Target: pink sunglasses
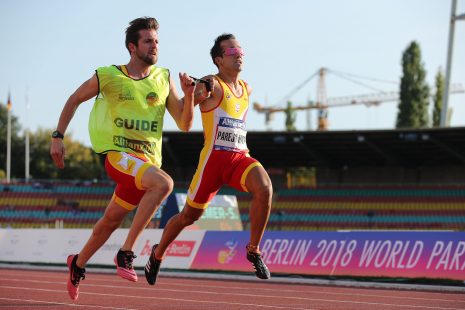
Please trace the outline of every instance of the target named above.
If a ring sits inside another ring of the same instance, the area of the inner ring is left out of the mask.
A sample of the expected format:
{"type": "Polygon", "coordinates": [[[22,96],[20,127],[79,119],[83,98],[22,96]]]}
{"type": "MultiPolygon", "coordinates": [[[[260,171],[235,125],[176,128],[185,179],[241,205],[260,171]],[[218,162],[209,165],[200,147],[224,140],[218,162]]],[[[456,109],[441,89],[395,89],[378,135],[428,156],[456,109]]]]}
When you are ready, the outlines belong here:
{"type": "Polygon", "coordinates": [[[240,48],[229,48],[222,52],[227,56],[236,55],[237,51],[238,53],[239,51],[240,55],[245,56],[245,54],[244,49],[240,48]]]}

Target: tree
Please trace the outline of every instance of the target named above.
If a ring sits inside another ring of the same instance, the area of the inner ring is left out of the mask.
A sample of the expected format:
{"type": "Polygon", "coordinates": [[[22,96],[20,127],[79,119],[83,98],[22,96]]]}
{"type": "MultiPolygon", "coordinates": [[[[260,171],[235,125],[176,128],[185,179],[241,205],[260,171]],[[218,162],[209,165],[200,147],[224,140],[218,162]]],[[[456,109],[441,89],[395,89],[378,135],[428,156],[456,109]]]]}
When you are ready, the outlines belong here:
{"type": "Polygon", "coordinates": [[[398,106],[399,111],[397,117],[396,126],[397,128],[406,127],[423,127],[428,126],[429,120],[428,121],[429,88],[425,81],[426,73],[423,62],[421,64],[421,53],[420,48],[417,42],[413,41],[408,48],[404,51],[402,59],[403,72],[403,76],[401,80],[400,93],[400,102],[398,106]]]}
{"type": "Polygon", "coordinates": [[[294,109],[292,108],[292,104],[289,100],[287,103],[287,107],[285,111],[286,115],[286,130],[289,131],[296,131],[296,129],[294,125],[296,118],[296,113],[294,109]]]}
{"type": "Polygon", "coordinates": [[[440,126],[440,119],[442,107],[442,102],[444,86],[444,76],[442,75],[442,71],[441,67],[440,67],[437,74],[435,83],[436,89],[436,93],[433,98],[434,105],[433,114],[433,118],[432,120],[433,126],[440,126]]]}
{"type": "MultiPolygon", "coordinates": [[[[72,140],[72,135],[68,133],[64,141],[67,157],[65,160],[65,168],[61,169],[56,166],[50,154],[51,137],[52,129],[45,129],[39,128],[37,132],[30,134],[30,173],[34,179],[69,179],[88,180],[101,178],[102,166],[99,160],[99,155],[95,154],[91,148],[86,147],[78,142],[72,140]]],[[[11,179],[17,178],[21,179],[25,178],[25,144],[24,137],[19,135],[21,128],[17,117],[11,114],[11,179]]],[[[7,136],[7,129],[8,111],[5,104],[0,103],[0,178],[4,178],[6,170],[7,136]]]]}
{"type": "MultiPolygon", "coordinates": [[[[25,143],[23,138],[18,135],[21,131],[21,126],[19,122],[17,117],[12,114],[11,119],[11,178],[25,178],[25,143]]],[[[0,103],[0,170],[3,170],[6,174],[7,144],[7,133],[8,111],[6,105],[0,103]]]]}
{"type": "Polygon", "coordinates": [[[65,168],[61,169],[56,166],[50,154],[51,136],[53,129],[47,129],[39,128],[36,133],[31,134],[30,155],[31,160],[30,167],[30,172],[33,178],[38,179],[63,179],[90,180],[95,178],[99,179],[101,175],[101,165],[99,159],[99,155],[95,154],[92,149],[87,147],[72,139],[72,135],[68,133],[63,141],[66,148],[65,168]]]}

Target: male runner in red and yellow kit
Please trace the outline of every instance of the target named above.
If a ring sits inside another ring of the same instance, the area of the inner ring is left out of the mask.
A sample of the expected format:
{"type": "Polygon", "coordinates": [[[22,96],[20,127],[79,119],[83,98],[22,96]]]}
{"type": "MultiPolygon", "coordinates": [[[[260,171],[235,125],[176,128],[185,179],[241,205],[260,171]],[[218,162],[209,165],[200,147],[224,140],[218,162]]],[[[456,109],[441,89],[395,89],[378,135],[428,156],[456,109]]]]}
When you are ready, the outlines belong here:
{"type": "Polygon", "coordinates": [[[194,115],[195,87],[191,85],[194,80],[186,74],[179,74],[181,86],[185,96],[182,100],[177,93],[174,83],[167,69],[154,66],[158,59],[158,22],[153,18],[144,17],[133,20],[126,31],[126,45],[131,57],[127,65],[98,68],[92,78],[85,82],[68,100],[61,114],[57,128],[52,137],[51,154],[58,167],[64,169],[65,147],[62,140],[65,132],[78,106],[83,102],[96,97],[89,121],[89,130],[93,148],[98,153],[106,155],[105,166],[107,173],[117,184],[114,195],[103,216],[94,227],[91,237],[79,254],[70,255],[67,261],[70,272],[67,291],[73,300],[77,299],[80,280],[84,279],[85,265],[92,256],[108,239],[119,226],[130,211],[139,206],[125,242],[123,246],[114,258],[118,274],[129,281],[137,281],[137,276],[133,268],[133,248],[136,241],[162,202],[172,192],[173,182],[169,175],[160,169],[163,120],[166,108],[182,131],[189,131],[192,125],[194,115]]]}
{"type": "Polygon", "coordinates": [[[258,161],[250,157],[246,142],[246,125],[245,120],[249,105],[249,97],[252,91],[251,87],[238,77],[243,68],[244,51],[232,34],[224,34],[216,38],[211,54],[214,64],[220,69],[218,74],[204,77],[203,79],[213,79],[215,84],[211,94],[205,94],[204,89],[199,93],[206,99],[199,103],[204,130],[205,144],[201,153],[198,167],[188,191],[188,195],[185,207],[180,213],[170,219],[165,228],[159,244],[153,246],[151,255],[146,266],[145,272],[148,283],[152,285],[156,282],[161,262],[167,248],[185,227],[192,224],[201,217],[211,200],[223,184],[228,184],[237,190],[253,194],[250,212],[251,230],[251,237],[247,249],[247,258],[254,267],[256,276],[262,279],[270,279],[270,273],[263,261],[259,251],[259,247],[270,213],[272,193],[272,184],[266,171],[258,161]]]}

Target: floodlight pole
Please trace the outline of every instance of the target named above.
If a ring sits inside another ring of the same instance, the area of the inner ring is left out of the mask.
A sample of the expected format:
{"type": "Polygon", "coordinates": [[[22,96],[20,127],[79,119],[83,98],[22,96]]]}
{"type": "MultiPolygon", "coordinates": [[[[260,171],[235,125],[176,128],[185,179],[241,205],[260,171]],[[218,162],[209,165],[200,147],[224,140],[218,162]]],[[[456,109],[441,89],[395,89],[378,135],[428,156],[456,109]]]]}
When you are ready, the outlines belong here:
{"type": "Polygon", "coordinates": [[[7,150],[6,175],[6,183],[8,184],[10,183],[11,169],[11,107],[10,107],[7,112],[8,113],[7,130],[7,150]]]}
{"type": "Polygon", "coordinates": [[[457,4],[457,0],[452,0],[452,4],[450,24],[449,35],[449,39],[447,57],[446,71],[445,82],[443,93],[443,99],[441,112],[440,123],[440,127],[445,127],[447,120],[448,104],[450,80],[451,71],[452,63],[452,58],[454,38],[455,26],[455,20],[465,19],[465,14],[456,15],[457,4]]]}
{"type": "Polygon", "coordinates": [[[29,142],[29,97],[28,88],[26,91],[26,119],[25,146],[25,176],[26,182],[29,182],[29,177],[30,173],[29,168],[30,168],[30,164],[29,151],[30,153],[29,147],[30,149],[29,142]]]}

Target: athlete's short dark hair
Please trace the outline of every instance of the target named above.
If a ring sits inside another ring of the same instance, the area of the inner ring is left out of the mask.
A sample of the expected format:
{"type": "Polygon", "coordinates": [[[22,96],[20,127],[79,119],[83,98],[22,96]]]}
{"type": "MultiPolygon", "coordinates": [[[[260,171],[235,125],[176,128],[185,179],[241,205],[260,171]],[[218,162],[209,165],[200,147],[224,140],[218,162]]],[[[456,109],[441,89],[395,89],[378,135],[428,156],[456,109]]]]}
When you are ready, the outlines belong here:
{"type": "Polygon", "coordinates": [[[131,55],[131,52],[129,48],[129,44],[131,43],[138,47],[138,40],[140,39],[140,35],[139,30],[153,30],[158,31],[159,25],[155,18],[148,17],[144,17],[135,19],[129,23],[130,25],[126,30],[126,36],[125,45],[131,55]]]}
{"type": "Polygon", "coordinates": [[[215,40],[214,46],[211,49],[210,53],[214,64],[218,67],[217,63],[215,62],[215,58],[218,57],[222,56],[221,42],[227,40],[234,39],[235,41],[235,37],[233,34],[223,33],[222,35],[218,36],[215,40]]]}

